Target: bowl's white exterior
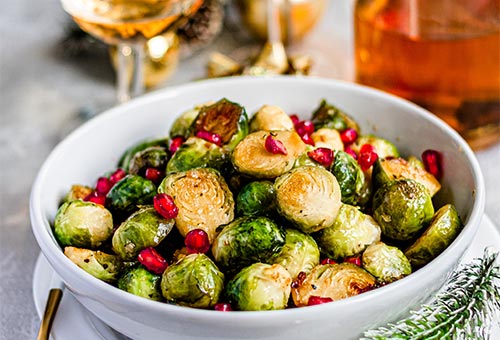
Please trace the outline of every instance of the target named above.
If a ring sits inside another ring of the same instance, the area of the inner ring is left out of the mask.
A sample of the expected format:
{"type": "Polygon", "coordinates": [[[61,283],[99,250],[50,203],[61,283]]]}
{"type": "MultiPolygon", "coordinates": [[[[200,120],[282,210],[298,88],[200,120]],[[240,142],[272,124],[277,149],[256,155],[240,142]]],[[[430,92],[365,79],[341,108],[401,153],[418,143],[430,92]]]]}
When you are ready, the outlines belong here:
{"type": "Polygon", "coordinates": [[[251,78],[242,77],[200,82],[163,90],[143,97],[98,116],[76,130],[55,148],[42,167],[32,189],[30,208],[33,231],[43,253],[74,295],[84,306],[110,326],[129,337],[136,339],[331,339],[358,339],[364,330],[395,320],[405,315],[409,309],[423,302],[442,285],[448,274],[454,269],[476,232],[484,209],[484,184],[478,164],[471,150],[456,132],[428,112],[408,102],[378,91],[353,84],[324,79],[288,77],[266,78],[251,78]],[[52,234],[50,225],[53,220],[59,202],[71,185],[77,183],[91,185],[99,175],[111,170],[116,166],[119,156],[127,147],[144,138],[165,136],[175,116],[197,104],[224,97],[246,106],[249,115],[266,103],[280,106],[288,112],[307,118],[323,97],[352,115],[361,125],[364,133],[372,132],[394,141],[403,155],[419,155],[425,149],[439,149],[444,155],[445,173],[443,190],[437,195],[438,202],[452,199],[466,225],[463,231],[448,249],[424,268],[397,282],[352,298],[318,306],[278,311],[225,313],[180,307],[151,301],[129,294],[96,279],[77,267],[63,255],[52,234]]]}

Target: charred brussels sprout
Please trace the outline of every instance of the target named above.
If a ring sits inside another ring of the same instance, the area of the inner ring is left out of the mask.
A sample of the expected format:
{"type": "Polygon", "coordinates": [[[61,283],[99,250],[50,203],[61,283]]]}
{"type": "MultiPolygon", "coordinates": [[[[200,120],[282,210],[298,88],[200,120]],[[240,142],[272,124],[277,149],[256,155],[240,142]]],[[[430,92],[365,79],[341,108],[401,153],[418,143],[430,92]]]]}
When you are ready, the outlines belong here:
{"type": "Polygon", "coordinates": [[[126,172],[129,170],[128,167],[132,158],[139,152],[151,147],[161,147],[168,148],[168,138],[160,138],[162,139],[157,139],[142,141],[132,146],[125,151],[122,155],[118,163],[118,168],[122,168],[126,172]]]}
{"type": "Polygon", "coordinates": [[[316,129],[325,128],[329,128],[341,131],[345,130],[347,128],[351,128],[357,131],[359,135],[360,130],[359,125],[347,114],[333,105],[329,104],[326,100],[322,100],[319,107],[313,112],[312,117],[312,121],[314,124],[316,129]]]}
{"type": "Polygon", "coordinates": [[[160,287],[161,276],[150,272],[145,268],[140,265],[127,269],[119,279],[117,284],[119,289],[126,291],[132,294],[146,298],[151,300],[160,301],[162,300],[161,285],[160,287]]]}
{"type": "Polygon", "coordinates": [[[376,221],[369,215],[364,214],[355,207],[347,204],[343,204],[333,225],[321,230],[314,236],[320,248],[322,253],[328,257],[335,259],[340,259],[359,254],[365,250],[367,246],[380,240],[381,234],[380,228],[376,221]]]}
{"type": "Polygon", "coordinates": [[[233,279],[228,282],[226,289],[226,295],[229,301],[237,310],[250,311],[273,310],[283,309],[286,307],[291,291],[290,285],[292,280],[290,275],[285,268],[278,264],[271,265],[262,263],[255,263],[239,271],[233,279]]]}
{"type": "Polygon", "coordinates": [[[154,247],[160,243],[173,228],[174,222],[172,219],[166,219],[159,215],[152,206],[142,208],[127,218],[118,228],[113,234],[112,243],[113,249],[115,253],[125,260],[134,260],[143,248],[154,247]]]}
{"type": "Polygon", "coordinates": [[[335,156],[334,163],[332,164],[331,171],[336,178],[339,184],[342,196],[341,200],[343,203],[363,207],[367,204],[371,196],[371,184],[369,180],[365,175],[358,163],[352,156],[342,151],[336,151],[335,156]]]}
{"type": "Polygon", "coordinates": [[[293,223],[302,231],[306,233],[311,233],[320,230],[333,224],[340,208],[341,204],[341,194],[339,184],[333,175],[328,171],[320,167],[304,166],[292,170],[276,179],[275,184],[276,196],[276,200],[279,212],[286,218],[293,223]]]}
{"type": "Polygon", "coordinates": [[[320,258],[320,253],[317,245],[315,241],[311,236],[294,229],[286,229],[286,233],[285,244],[282,249],[277,258],[274,259],[273,263],[282,265],[290,274],[294,280],[300,272],[309,273],[312,269],[314,267],[319,264],[320,258]]]}
{"type": "Polygon", "coordinates": [[[168,152],[166,148],[161,146],[152,146],[140,151],[133,155],[129,163],[125,166],[130,174],[143,174],[146,168],[154,168],[163,169],[167,163],[168,157],[168,152]]]}
{"type": "Polygon", "coordinates": [[[373,146],[379,158],[394,157],[399,157],[399,152],[395,145],[391,142],[387,140],[377,136],[373,135],[365,135],[359,137],[350,147],[358,154],[363,145],[368,144],[373,146]]]}
{"type": "Polygon", "coordinates": [[[123,266],[119,257],[115,255],[107,254],[101,251],[96,251],[69,246],[64,248],[64,253],[72,262],[93,276],[105,282],[112,283],[117,280],[121,272],[123,266]]]}
{"type": "Polygon", "coordinates": [[[410,179],[401,179],[388,182],[375,192],[373,203],[373,217],[379,223],[383,235],[393,240],[406,241],[412,239],[423,228],[429,223],[433,216],[434,210],[431,197],[428,191],[422,184],[410,179]]]}
{"type": "Polygon", "coordinates": [[[293,122],[289,116],[278,106],[265,105],[259,109],[250,120],[250,132],[261,131],[271,131],[294,130],[294,126],[293,122]]]}
{"type": "Polygon", "coordinates": [[[380,283],[390,283],[411,274],[411,266],[409,261],[401,250],[396,247],[387,245],[382,242],[376,242],[368,247],[364,252],[362,256],[362,267],[377,278],[380,283]]]}
{"type": "Polygon", "coordinates": [[[254,181],[245,185],[239,192],[236,201],[236,210],[238,216],[268,216],[275,212],[275,193],[273,183],[269,181],[254,181]]]}
{"type": "Polygon", "coordinates": [[[451,244],[460,231],[462,226],[458,213],[453,205],[447,204],[439,209],[435,214],[429,226],[425,231],[405,252],[405,253],[413,267],[420,268],[432,260],[451,244]]]}
{"type": "Polygon", "coordinates": [[[216,228],[221,225],[226,224],[234,219],[234,201],[233,196],[224,179],[217,170],[209,168],[199,168],[173,174],[167,176],[160,185],[158,191],[170,195],[178,208],[178,214],[175,220],[175,224],[180,233],[184,236],[191,230],[196,229],[203,229],[208,235],[211,242],[213,241],[216,235],[216,228]]]}
{"type": "Polygon", "coordinates": [[[332,150],[344,150],[344,145],[342,141],[339,133],[337,130],[330,128],[321,128],[314,132],[311,136],[314,142],[316,147],[323,147],[328,148],[332,150]]]}
{"type": "Polygon", "coordinates": [[[70,246],[94,249],[98,247],[112,235],[113,229],[113,218],[110,212],[102,206],[91,202],[86,202],[79,200],[75,200],[64,203],[60,206],[54,220],[54,232],[56,237],[62,246],[70,246]]]}
{"type": "Polygon", "coordinates": [[[319,265],[313,268],[311,272],[302,280],[296,280],[292,292],[292,296],[294,303],[297,307],[307,306],[311,296],[328,297],[334,301],[360,294],[375,287],[377,279],[363,269],[353,264],[347,263],[333,264],[319,265]]]}
{"type": "Polygon", "coordinates": [[[113,186],[106,196],[106,205],[113,213],[124,214],[128,214],[136,210],[138,206],[143,205],[151,204],[153,198],[156,194],[156,187],[153,182],[138,175],[127,175],[113,186]]]}
{"type": "Polygon", "coordinates": [[[192,135],[191,127],[199,113],[201,106],[199,106],[184,112],[179,116],[176,119],[172,125],[171,129],[169,134],[171,138],[182,136],[185,140],[192,135]]]}
{"type": "Polygon", "coordinates": [[[214,306],[218,301],[220,295],[224,287],[224,276],[210,258],[203,254],[191,254],[182,258],[177,262],[166,269],[162,275],[161,284],[161,288],[163,296],[168,302],[177,304],[183,306],[199,308],[209,308],[214,306]]]}
{"type": "Polygon", "coordinates": [[[87,196],[91,194],[93,190],[91,187],[82,185],[72,185],[71,189],[68,192],[65,196],[62,203],[75,200],[84,200],[87,196]]]}

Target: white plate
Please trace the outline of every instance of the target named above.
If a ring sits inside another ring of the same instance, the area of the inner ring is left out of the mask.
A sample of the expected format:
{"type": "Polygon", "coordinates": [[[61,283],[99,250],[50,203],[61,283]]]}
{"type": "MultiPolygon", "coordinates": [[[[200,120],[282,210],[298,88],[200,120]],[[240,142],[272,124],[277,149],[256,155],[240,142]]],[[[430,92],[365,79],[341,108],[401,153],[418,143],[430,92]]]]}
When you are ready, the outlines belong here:
{"type": "MultiPolygon", "coordinates": [[[[63,340],[67,339],[76,340],[95,340],[99,339],[114,340],[123,340],[128,338],[113,330],[89,312],[75,299],[70,292],[66,290],[64,294],[54,321],[52,336],[52,340],[63,340]]],[[[38,315],[41,317],[44,311],[46,301],[51,282],[56,274],[41,253],[35,266],[33,278],[33,292],[35,305],[38,315]]],[[[477,234],[471,247],[464,257],[463,263],[467,262],[474,258],[482,256],[485,247],[492,246],[496,251],[500,251],[500,233],[498,229],[487,216],[484,216],[477,234]]],[[[491,339],[500,339],[500,328],[495,325],[491,339]]]]}

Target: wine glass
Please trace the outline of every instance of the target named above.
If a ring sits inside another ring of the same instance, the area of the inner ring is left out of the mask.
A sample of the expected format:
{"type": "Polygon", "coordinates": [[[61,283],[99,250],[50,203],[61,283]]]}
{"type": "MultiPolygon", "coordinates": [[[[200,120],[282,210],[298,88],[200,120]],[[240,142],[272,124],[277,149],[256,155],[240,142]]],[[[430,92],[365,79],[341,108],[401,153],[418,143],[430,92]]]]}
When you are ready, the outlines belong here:
{"type": "Polygon", "coordinates": [[[144,44],[149,39],[171,29],[196,12],[204,0],[61,0],[64,10],[70,14],[81,29],[110,45],[116,45],[118,57],[117,68],[117,99],[119,103],[126,102],[132,97],[142,94],[144,90],[144,72],[143,68],[144,44]],[[130,77],[129,67],[133,69],[130,77]],[[132,64],[128,65],[130,59],[132,64]]]}

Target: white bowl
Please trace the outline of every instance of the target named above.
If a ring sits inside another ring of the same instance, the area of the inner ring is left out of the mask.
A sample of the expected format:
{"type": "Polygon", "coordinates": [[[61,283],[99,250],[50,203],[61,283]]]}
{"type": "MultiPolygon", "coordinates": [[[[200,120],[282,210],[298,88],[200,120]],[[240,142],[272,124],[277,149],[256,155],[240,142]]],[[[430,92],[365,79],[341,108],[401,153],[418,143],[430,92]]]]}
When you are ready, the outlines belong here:
{"type": "Polygon", "coordinates": [[[379,91],[349,83],[323,79],[290,77],[260,78],[239,77],[193,83],[153,93],[102,114],[77,129],[55,148],[40,170],[32,189],[30,207],[33,232],[46,258],[78,300],[90,311],[116,330],[133,339],[305,339],[358,339],[363,331],[403,317],[411,309],[419,306],[441,287],[447,276],[457,265],[478,229],[484,208],[484,185],[480,169],[471,149],[457,133],[430,113],[409,102],[379,91]],[[403,155],[420,155],[425,149],[436,149],[443,153],[444,167],[443,188],[435,199],[439,202],[454,202],[465,225],[464,229],[452,244],[439,256],[426,266],[407,277],[384,287],[347,299],[316,306],[277,311],[227,313],[181,307],[152,301],[124,292],[93,277],[79,268],[64,256],[51,231],[51,225],[60,200],[72,184],[93,184],[99,175],[114,169],[121,153],[129,146],[142,139],[166,135],[176,115],[198,104],[224,97],[246,106],[249,115],[263,104],[279,105],[289,113],[296,113],[303,118],[307,118],[323,98],[345,110],[359,122],[364,133],[373,133],[394,141],[403,155]]]}

